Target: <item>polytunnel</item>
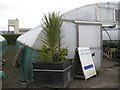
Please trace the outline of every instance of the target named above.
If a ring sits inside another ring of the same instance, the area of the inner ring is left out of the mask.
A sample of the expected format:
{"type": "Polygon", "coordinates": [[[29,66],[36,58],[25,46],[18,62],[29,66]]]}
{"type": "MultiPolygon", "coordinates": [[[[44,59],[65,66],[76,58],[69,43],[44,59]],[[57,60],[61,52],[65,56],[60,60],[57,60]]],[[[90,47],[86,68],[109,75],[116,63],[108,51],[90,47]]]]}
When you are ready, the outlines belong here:
{"type": "Polygon", "coordinates": [[[3,56],[8,45],[6,39],[2,36],[0,35],[0,80],[5,77],[4,71],[1,71],[2,70],[2,66],[1,66],[3,63],[3,61],[2,56],[3,56]]]}
{"type": "Polygon", "coordinates": [[[19,47],[19,46],[23,45],[24,47],[24,51],[20,57],[19,59],[19,63],[21,67],[22,77],[22,79],[31,79],[33,74],[32,61],[34,61],[38,60],[39,56],[38,57],[39,53],[39,50],[42,45],[41,39],[42,35],[42,30],[40,26],[38,26],[25,33],[17,38],[16,43],[16,47],[18,51],[19,47]]]}
{"type": "Polygon", "coordinates": [[[2,59],[2,57],[8,45],[6,39],[2,36],[0,34],[0,59],[2,59]]]}

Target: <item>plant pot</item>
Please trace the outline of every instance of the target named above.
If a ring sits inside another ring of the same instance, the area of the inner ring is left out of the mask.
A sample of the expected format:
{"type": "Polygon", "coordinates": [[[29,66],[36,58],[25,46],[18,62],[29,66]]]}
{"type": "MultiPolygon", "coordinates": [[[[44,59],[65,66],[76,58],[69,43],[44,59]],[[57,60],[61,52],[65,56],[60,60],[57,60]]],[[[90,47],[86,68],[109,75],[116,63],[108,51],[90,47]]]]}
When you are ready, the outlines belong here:
{"type": "Polygon", "coordinates": [[[68,61],[64,63],[48,64],[43,64],[37,63],[33,63],[33,75],[34,83],[40,84],[40,86],[44,87],[59,88],[64,88],[69,84],[72,79],[72,61],[68,61]]]}

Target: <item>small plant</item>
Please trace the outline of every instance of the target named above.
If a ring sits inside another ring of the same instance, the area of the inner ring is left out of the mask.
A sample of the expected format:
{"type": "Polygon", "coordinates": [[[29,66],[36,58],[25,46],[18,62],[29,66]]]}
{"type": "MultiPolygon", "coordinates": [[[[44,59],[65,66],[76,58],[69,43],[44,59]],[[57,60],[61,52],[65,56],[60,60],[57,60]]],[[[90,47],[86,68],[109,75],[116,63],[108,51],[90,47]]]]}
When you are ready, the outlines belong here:
{"type": "Polygon", "coordinates": [[[54,55],[54,60],[53,62],[52,54],[51,50],[45,45],[44,44],[40,50],[40,55],[39,59],[40,57],[39,61],[42,63],[54,63],[58,62],[61,63],[67,61],[66,57],[68,53],[68,52],[67,48],[61,48],[58,52],[57,50],[55,55],[54,53],[55,57],[54,55]]]}
{"type": "Polygon", "coordinates": [[[49,50],[46,45],[45,46],[44,44],[40,50],[40,57],[39,61],[42,63],[50,63],[52,59],[52,55],[50,51],[49,50]]]}
{"type": "Polygon", "coordinates": [[[118,41],[118,46],[116,47],[114,52],[113,53],[113,57],[120,59],[120,41],[118,41]]]}
{"type": "Polygon", "coordinates": [[[68,49],[66,48],[61,48],[59,51],[57,56],[59,61],[61,62],[65,62],[67,60],[66,57],[68,53],[68,49]]]}

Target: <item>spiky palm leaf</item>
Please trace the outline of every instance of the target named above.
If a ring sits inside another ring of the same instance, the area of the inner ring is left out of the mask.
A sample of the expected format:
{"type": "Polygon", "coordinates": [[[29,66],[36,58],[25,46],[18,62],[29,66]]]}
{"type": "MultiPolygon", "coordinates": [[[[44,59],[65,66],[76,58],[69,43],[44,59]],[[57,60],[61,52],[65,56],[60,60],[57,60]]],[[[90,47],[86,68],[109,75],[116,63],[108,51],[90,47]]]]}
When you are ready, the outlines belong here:
{"type": "Polygon", "coordinates": [[[45,35],[45,36],[42,41],[48,46],[53,53],[54,53],[56,49],[60,47],[61,32],[62,22],[63,22],[61,17],[58,13],[52,12],[53,13],[49,13],[48,16],[44,15],[42,27],[43,31],[45,35]]]}

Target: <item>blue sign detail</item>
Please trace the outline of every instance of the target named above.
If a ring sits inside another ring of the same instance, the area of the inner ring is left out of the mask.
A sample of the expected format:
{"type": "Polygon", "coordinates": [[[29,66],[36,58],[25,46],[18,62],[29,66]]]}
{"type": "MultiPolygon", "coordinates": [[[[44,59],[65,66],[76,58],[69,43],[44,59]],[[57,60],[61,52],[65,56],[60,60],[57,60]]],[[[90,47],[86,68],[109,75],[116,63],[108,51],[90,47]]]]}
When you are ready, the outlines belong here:
{"type": "Polygon", "coordinates": [[[84,67],[85,70],[92,68],[93,68],[93,64],[91,64],[84,67]]]}

